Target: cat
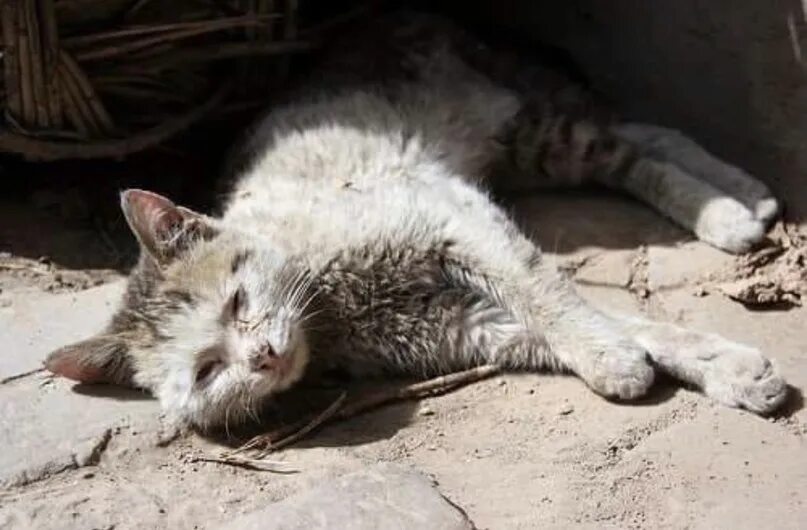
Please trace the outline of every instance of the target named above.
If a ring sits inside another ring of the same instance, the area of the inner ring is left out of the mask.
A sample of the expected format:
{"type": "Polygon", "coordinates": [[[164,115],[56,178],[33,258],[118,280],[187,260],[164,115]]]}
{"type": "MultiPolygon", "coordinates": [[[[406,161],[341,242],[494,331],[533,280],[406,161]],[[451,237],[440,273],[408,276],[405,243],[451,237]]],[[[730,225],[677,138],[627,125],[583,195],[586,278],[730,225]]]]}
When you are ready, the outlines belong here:
{"type": "Polygon", "coordinates": [[[491,197],[490,187],[603,185],[633,194],[710,244],[730,252],[744,252],[760,241],[780,206],[765,186],[744,172],[717,159],[682,134],[656,126],[609,121],[597,111],[586,94],[542,66],[485,45],[450,22],[433,15],[406,12],[383,19],[365,34],[338,42],[297,101],[272,109],[250,132],[237,157],[237,175],[221,215],[209,216],[186,209],[155,193],[131,188],[121,194],[122,211],[142,250],[121,306],[101,334],[50,353],[45,364],[51,372],[77,381],[115,383],[151,390],[170,419],[202,430],[246,420],[269,396],[292,387],[308,370],[337,367],[358,375],[404,374],[426,376],[491,362],[513,371],[561,370],[574,373],[602,397],[630,400],[646,394],[658,369],[724,404],[762,414],[773,412],[785,399],[788,387],[771,362],[756,349],[665,323],[605,314],[587,304],[491,197]]]}

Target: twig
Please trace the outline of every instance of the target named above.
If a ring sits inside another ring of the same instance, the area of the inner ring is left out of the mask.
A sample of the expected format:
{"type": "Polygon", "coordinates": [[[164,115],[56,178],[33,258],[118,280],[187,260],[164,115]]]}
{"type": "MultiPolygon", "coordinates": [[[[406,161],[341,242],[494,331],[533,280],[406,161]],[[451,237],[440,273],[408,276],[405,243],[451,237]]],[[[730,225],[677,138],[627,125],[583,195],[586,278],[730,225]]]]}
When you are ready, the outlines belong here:
{"type": "Polygon", "coordinates": [[[80,130],[86,128],[91,136],[100,136],[105,131],[84,95],[73,72],[68,69],[67,64],[62,58],[66,55],[63,51],[60,55],[60,61],[57,67],[57,70],[65,98],[68,103],[71,119],[79,118],[76,123],[81,123],[85,126],[81,127],[76,124],[76,128],[80,130]]]}
{"type": "Polygon", "coordinates": [[[227,455],[223,455],[218,457],[194,457],[189,461],[192,463],[199,462],[214,463],[253,470],[281,474],[294,474],[300,472],[295,469],[279,469],[279,467],[287,465],[287,462],[277,461],[270,461],[262,459],[252,459],[227,455]]]}
{"type": "Polygon", "coordinates": [[[51,126],[56,129],[61,129],[64,119],[61,103],[61,94],[57,74],[57,69],[59,49],[59,43],[58,30],[54,6],[54,2],[50,0],[38,0],[39,6],[39,12],[42,18],[42,27],[41,31],[43,42],[44,73],[48,96],[48,107],[51,126]]]}
{"type": "Polygon", "coordinates": [[[0,24],[2,24],[2,31],[4,50],[3,56],[7,112],[17,119],[22,119],[22,103],[20,89],[20,81],[18,53],[18,46],[16,18],[16,12],[18,5],[18,0],[6,0],[0,6],[0,24]]]}
{"type": "Polygon", "coordinates": [[[84,62],[94,60],[107,59],[151,47],[156,45],[238,27],[253,25],[262,25],[263,22],[252,17],[248,18],[242,17],[238,19],[224,19],[220,21],[212,21],[205,25],[187,29],[175,31],[123,44],[113,45],[98,49],[76,53],[76,59],[80,62],[84,62]]]}
{"type": "Polygon", "coordinates": [[[309,421],[300,429],[276,441],[271,442],[271,445],[267,448],[270,452],[279,450],[295,443],[320,426],[324,423],[332,418],[339,412],[345,400],[347,393],[343,392],[329,407],[309,421]]]}
{"type": "Polygon", "coordinates": [[[63,52],[58,56],[64,69],[64,75],[69,75],[74,81],[76,86],[89,106],[89,110],[94,114],[95,121],[101,126],[103,133],[110,134],[114,132],[115,126],[110,115],[100,100],[95,90],[80,67],[68,53],[63,52]]]}
{"type": "Polygon", "coordinates": [[[345,420],[388,403],[426,397],[444,393],[465,385],[482,380],[498,373],[501,369],[495,365],[484,365],[478,367],[395,388],[385,388],[379,391],[362,396],[352,402],[342,405],[345,400],[345,392],[327,408],[312,419],[304,419],[272,432],[256,436],[229,454],[233,455],[258,448],[260,457],[295,443],[320,426],[332,420],[345,420]]]}
{"type": "Polygon", "coordinates": [[[231,24],[251,26],[259,25],[263,22],[281,16],[275,13],[268,15],[252,15],[212,20],[207,20],[149,25],[135,26],[116,30],[66,38],[62,40],[64,46],[68,48],[95,43],[100,41],[132,36],[146,35],[171,31],[204,28],[210,29],[211,24],[231,24]]]}
{"type": "Polygon", "coordinates": [[[25,14],[28,30],[28,47],[31,57],[31,71],[36,119],[35,124],[38,128],[46,128],[50,126],[50,122],[49,111],[47,102],[48,94],[45,81],[44,70],[44,59],[42,51],[42,43],[40,39],[40,29],[37,10],[37,2],[33,1],[28,1],[25,6],[25,14]]]}
{"type": "Polygon", "coordinates": [[[23,124],[27,128],[35,128],[36,124],[36,109],[33,85],[33,67],[31,63],[31,53],[29,47],[29,29],[26,13],[27,11],[26,6],[27,2],[24,1],[17,4],[18,53],[20,84],[20,90],[22,98],[22,113],[19,117],[23,124]]]}
{"type": "Polygon", "coordinates": [[[146,148],[162,142],[199,120],[223,101],[230,89],[229,84],[219,91],[206,102],[182,115],[131,137],[118,140],[110,140],[86,143],[70,143],[39,140],[15,134],[0,131],[0,152],[20,153],[31,160],[54,160],[67,158],[84,159],[107,157],[120,157],[146,148]]]}
{"type": "Polygon", "coordinates": [[[251,42],[224,44],[213,46],[199,47],[181,50],[143,61],[142,66],[148,71],[170,68],[180,64],[184,66],[193,63],[206,62],[252,56],[267,56],[306,52],[312,50],[316,47],[314,43],[305,41],[290,41],[288,42],[251,42]]]}
{"type": "Polygon", "coordinates": [[[38,369],[31,370],[21,373],[16,374],[0,379],[0,385],[4,384],[21,379],[44,372],[46,368],[36,368],[38,369]]]}

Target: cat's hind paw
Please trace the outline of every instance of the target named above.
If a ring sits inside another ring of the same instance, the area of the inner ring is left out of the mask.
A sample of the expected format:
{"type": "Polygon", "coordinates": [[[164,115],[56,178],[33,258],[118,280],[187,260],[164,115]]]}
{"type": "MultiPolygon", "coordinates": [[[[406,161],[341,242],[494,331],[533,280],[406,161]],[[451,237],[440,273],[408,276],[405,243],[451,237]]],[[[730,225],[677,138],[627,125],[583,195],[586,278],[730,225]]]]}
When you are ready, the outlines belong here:
{"type": "Polygon", "coordinates": [[[766,231],[765,224],[757,218],[744,206],[732,198],[726,197],[715,197],[701,207],[693,230],[699,239],[728,252],[737,254],[747,252],[764,240],[766,231]]]}

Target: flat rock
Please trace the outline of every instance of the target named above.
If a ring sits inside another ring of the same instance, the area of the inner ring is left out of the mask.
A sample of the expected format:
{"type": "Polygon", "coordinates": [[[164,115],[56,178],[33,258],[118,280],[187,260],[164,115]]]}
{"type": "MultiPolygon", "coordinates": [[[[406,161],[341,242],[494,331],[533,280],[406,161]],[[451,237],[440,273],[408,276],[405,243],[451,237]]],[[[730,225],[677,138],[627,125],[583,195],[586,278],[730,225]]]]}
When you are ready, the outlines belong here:
{"type": "Polygon", "coordinates": [[[474,528],[462,510],[442,496],[431,480],[415,471],[391,464],[382,464],[358,472],[352,473],[299,494],[292,496],[225,524],[221,528],[245,530],[276,530],[349,528],[353,530],[427,528],[431,529],[456,530],[474,528]]]}
{"type": "Polygon", "coordinates": [[[121,280],[75,293],[53,294],[36,290],[17,292],[7,307],[0,308],[0,343],[3,347],[3,353],[0,357],[0,381],[40,367],[45,356],[55,348],[90,336],[98,332],[106,324],[123,293],[125,282],[121,280]]]}
{"type": "Polygon", "coordinates": [[[733,260],[733,256],[699,241],[691,241],[675,246],[668,246],[652,245],[648,247],[648,267],[647,276],[649,290],[672,289],[692,284],[730,265],[733,260]]]}
{"type": "Polygon", "coordinates": [[[15,486],[37,481],[57,473],[95,463],[100,457],[114,432],[122,427],[137,425],[142,429],[159,429],[158,405],[143,393],[105,387],[76,385],[61,379],[52,379],[41,373],[13,380],[6,379],[39,368],[48,352],[61,345],[92,335],[104,326],[122,293],[123,282],[111,284],[76,293],[58,295],[33,291],[21,293],[10,307],[4,308],[0,314],[0,342],[4,347],[0,360],[0,378],[5,380],[0,387],[0,485],[15,486]]]}

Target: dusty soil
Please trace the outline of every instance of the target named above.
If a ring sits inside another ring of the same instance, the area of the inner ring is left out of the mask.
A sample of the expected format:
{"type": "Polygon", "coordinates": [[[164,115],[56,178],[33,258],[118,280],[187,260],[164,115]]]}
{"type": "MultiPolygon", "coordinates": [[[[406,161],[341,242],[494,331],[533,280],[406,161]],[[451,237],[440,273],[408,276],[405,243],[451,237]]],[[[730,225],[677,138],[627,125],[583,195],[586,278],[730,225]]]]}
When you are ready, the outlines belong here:
{"type": "MultiPolygon", "coordinates": [[[[479,528],[800,528],[807,519],[807,417],[800,392],[807,386],[807,310],[795,302],[749,309],[723,293],[722,283],[765,274],[761,269],[745,274],[748,260],[733,258],[695,241],[641,206],[616,197],[581,194],[523,198],[515,205],[528,230],[574,279],[585,296],[602,307],[638,313],[720,333],[764,349],[774,358],[792,385],[791,398],[780,415],[766,419],[717,406],[700,395],[663,380],[649,397],[631,405],[610,403],[595,396],[574,378],[539,374],[500,376],[421,403],[401,403],[325,428],[295,446],[273,455],[290,474],[258,472],[199,460],[219,453],[230,442],[191,435],[165,443],[155,402],[140,393],[77,386],[34,372],[49,349],[100,328],[120,292],[120,274],[131,261],[133,247],[114,211],[114,189],[91,197],[77,189],[69,201],[30,193],[0,199],[0,329],[7,359],[0,363],[0,443],[4,449],[0,464],[0,528],[209,528],[372,462],[385,461],[411,466],[435,478],[442,494],[464,509],[479,528]],[[112,202],[109,212],[98,201],[112,202]]],[[[293,413],[275,408],[274,413],[287,420],[293,413]]]]}

